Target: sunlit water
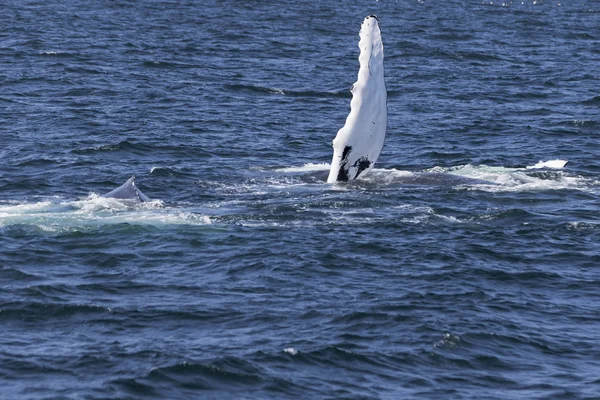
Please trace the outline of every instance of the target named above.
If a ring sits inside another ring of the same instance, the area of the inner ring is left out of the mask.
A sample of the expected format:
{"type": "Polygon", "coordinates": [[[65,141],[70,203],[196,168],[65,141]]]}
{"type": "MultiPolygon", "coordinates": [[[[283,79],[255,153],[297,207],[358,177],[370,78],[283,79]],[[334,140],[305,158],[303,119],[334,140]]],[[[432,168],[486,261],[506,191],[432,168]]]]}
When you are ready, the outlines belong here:
{"type": "Polygon", "coordinates": [[[8,1],[0,15],[0,304],[0,399],[194,398],[445,398],[596,398],[600,393],[599,333],[600,197],[599,135],[600,121],[600,6],[593,2],[438,2],[416,1],[317,2],[24,2],[8,1]],[[374,171],[352,183],[326,185],[333,139],[348,115],[351,85],[356,79],[360,22],[371,13],[379,16],[384,46],[389,119],[386,143],[374,171]],[[138,203],[100,197],[132,176],[151,202],[138,203]],[[425,176],[442,177],[427,184],[406,183],[425,176]]]}

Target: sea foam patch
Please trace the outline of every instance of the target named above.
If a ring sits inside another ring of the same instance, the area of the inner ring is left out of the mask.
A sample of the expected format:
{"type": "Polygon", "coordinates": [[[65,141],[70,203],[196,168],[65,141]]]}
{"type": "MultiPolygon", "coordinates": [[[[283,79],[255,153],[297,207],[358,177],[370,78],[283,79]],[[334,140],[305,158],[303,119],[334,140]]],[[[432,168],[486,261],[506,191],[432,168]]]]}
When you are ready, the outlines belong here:
{"type": "Polygon", "coordinates": [[[568,161],[564,160],[556,159],[557,160],[540,161],[534,165],[530,166],[527,166],[526,169],[538,169],[545,168],[556,169],[560,169],[564,168],[568,161]]]}
{"type": "Polygon", "coordinates": [[[308,163],[298,167],[288,167],[277,169],[276,172],[303,172],[322,171],[326,171],[330,169],[330,164],[326,163],[308,163]]]}
{"type": "Polygon", "coordinates": [[[205,225],[213,223],[209,216],[187,211],[178,208],[166,207],[162,201],[156,200],[144,203],[138,203],[126,200],[102,197],[91,193],[87,198],[75,201],[66,201],[56,202],[46,201],[31,203],[18,203],[10,202],[0,203],[0,226],[23,225],[32,225],[46,231],[66,231],[89,228],[106,225],[122,224],[163,226],[176,225],[205,225]]]}

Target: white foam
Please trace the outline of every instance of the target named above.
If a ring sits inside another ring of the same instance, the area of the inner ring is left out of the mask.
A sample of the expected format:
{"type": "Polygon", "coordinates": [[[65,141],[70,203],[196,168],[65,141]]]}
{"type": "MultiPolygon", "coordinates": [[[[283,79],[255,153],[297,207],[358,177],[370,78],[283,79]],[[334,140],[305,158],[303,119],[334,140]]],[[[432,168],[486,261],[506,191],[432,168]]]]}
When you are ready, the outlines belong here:
{"type": "Polygon", "coordinates": [[[557,160],[541,161],[540,161],[536,164],[532,166],[527,166],[526,169],[539,169],[544,168],[557,169],[561,169],[566,165],[568,161],[564,160],[556,159],[557,160]]]}
{"type": "Polygon", "coordinates": [[[402,178],[414,176],[415,174],[414,172],[402,170],[377,168],[372,170],[368,176],[363,176],[358,179],[365,180],[376,180],[383,179],[384,181],[388,181],[393,182],[395,178],[402,178]]]}
{"type": "MultiPolygon", "coordinates": [[[[470,164],[444,169],[446,168],[435,167],[429,171],[434,172],[450,173],[459,176],[487,181],[493,184],[487,185],[483,184],[477,185],[467,185],[468,190],[481,190],[493,192],[511,192],[567,189],[585,191],[595,191],[598,182],[579,176],[571,175],[566,172],[556,169],[560,165],[565,165],[567,161],[561,160],[551,160],[543,163],[548,163],[553,166],[554,171],[548,171],[546,176],[540,176],[533,172],[531,168],[520,168],[492,167],[484,165],[474,166],[470,164]]],[[[546,168],[546,166],[540,168],[546,168]]]]}
{"type": "Polygon", "coordinates": [[[283,351],[286,353],[293,355],[296,355],[298,352],[299,351],[294,348],[290,347],[289,348],[285,348],[283,351]]]}
{"type": "MultiPolygon", "coordinates": [[[[452,167],[435,167],[422,171],[413,172],[395,169],[374,168],[368,175],[361,175],[358,180],[380,185],[395,184],[403,178],[407,178],[421,172],[442,173],[489,182],[491,184],[463,185],[469,190],[484,190],[494,192],[513,191],[511,192],[524,191],[571,189],[585,191],[597,191],[600,182],[571,174],[562,170],[568,161],[556,159],[554,160],[542,161],[532,166],[517,168],[498,166],[476,165],[469,164],[452,167]],[[534,171],[539,169],[550,169],[542,176],[534,171]]],[[[300,172],[325,171],[329,169],[329,164],[325,163],[317,164],[309,163],[299,167],[290,167],[278,169],[277,172],[300,172]]],[[[276,186],[273,182],[272,186],[282,189],[306,185],[298,182],[283,182],[279,180],[276,186]]],[[[329,188],[331,190],[356,190],[352,186],[342,185],[336,185],[329,188]]],[[[247,186],[243,191],[254,189],[247,186]]]]}
{"type": "Polygon", "coordinates": [[[600,223],[599,223],[595,221],[571,221],[573,222],[568,222],[566,225],[568,229],[581,230],[588,230],[600,228],[600,223]]]}
{"type": "Polygon", "coordinates": [[[307,163],[302,166],[298,167],[288,167],[277,169],[276,172],[303,172],[322,171],[326,171],[330,169],[330,163],[321,163],[317,164],[313,163],[307,163]]]}
{"type": "Polygon", "coordinates": [[[47,201],[17,204],[11,203],[0,204],[0,226],[7,226],[19,224],[36,226],[40,229],[46,231],[67,231],[105,225],[120,224],[165,226],[174,225],[206,225],[212,222],[208,216],[175,208],[165,207],[163,202],[158,200],[142,203],[110,198],[104,198],[91,193],[87,198],[76,201],[53,202],[47,201]]]}

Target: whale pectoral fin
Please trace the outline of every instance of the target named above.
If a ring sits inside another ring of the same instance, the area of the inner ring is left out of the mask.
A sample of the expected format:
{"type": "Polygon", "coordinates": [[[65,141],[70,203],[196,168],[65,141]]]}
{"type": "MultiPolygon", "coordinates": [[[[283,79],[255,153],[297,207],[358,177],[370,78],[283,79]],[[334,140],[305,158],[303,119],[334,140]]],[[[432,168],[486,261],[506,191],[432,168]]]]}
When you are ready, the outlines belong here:
{"type": "Polygon", "coordinates": [[[359,47],[360,51],[359,60],[360,66],[357,80],[352,87],[352,97],[350,112],[346,119],[345,125],[339,130],[333,142],[334,152],[327,183],[352,180],[365,174],[372,169],[382,149],[387,127],[387,92],[384,79],[383,58],[383,46],[377,17],[373,16],[367,16],[361,25],[359,47]]]}

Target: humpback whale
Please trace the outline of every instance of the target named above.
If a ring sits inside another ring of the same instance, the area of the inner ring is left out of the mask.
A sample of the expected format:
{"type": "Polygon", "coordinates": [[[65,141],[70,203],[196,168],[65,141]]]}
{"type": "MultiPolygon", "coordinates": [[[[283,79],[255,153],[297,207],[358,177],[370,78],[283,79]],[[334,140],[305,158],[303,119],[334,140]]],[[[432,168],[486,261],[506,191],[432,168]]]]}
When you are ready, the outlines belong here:
{"type": "Polygon", "coordinates": [[[344,126],[339,130],[332,144],[334,151],[331,167],[327,182],[332,183],[353,180],[372,169],[382,149],[387,126],[387,93],[384,79],[383,58],[383,46],[377,16],[371,15],[366,17],[362,23],[359,35],[360,39],[358,45],[360,50],[358,79],[351,89],[352,94],[351,109],[344,126]]]}
{"type": "Polygon", "coordinates": [[[126,181],[123,185],[101,196],[105,198],[112,198],[128,200],[132,200],[140,202],[148,202],[152,200],[149,198],[140,191],[135,184],[135,175],[134,175],[126,181]]]}

